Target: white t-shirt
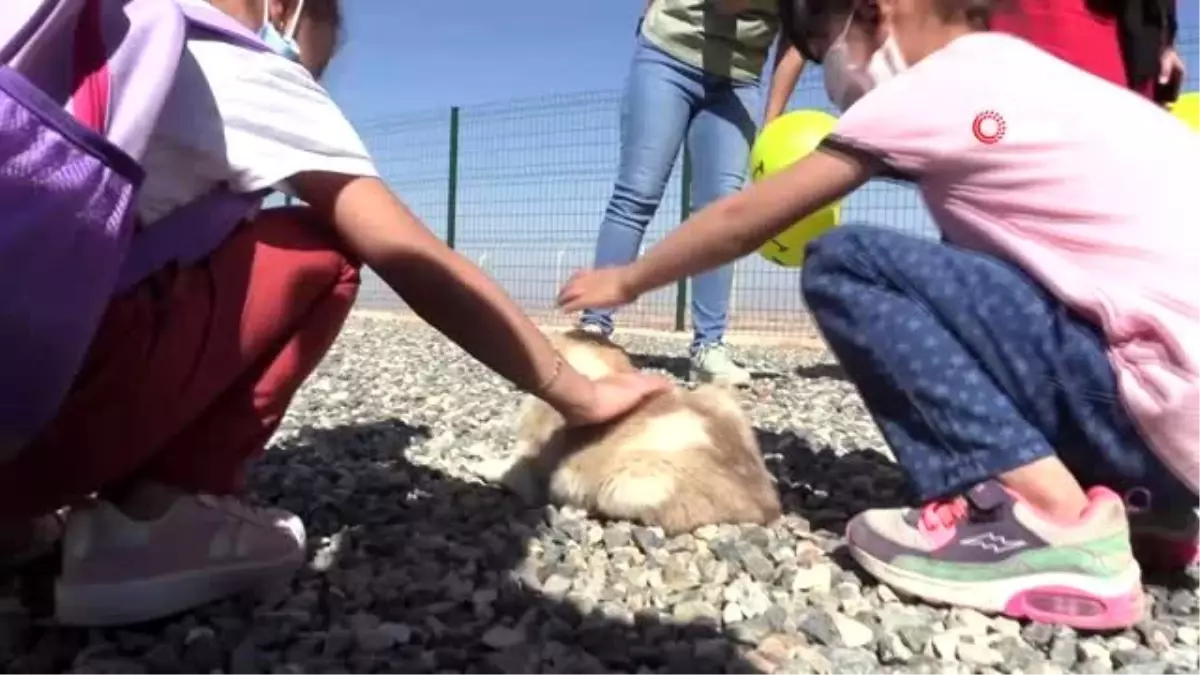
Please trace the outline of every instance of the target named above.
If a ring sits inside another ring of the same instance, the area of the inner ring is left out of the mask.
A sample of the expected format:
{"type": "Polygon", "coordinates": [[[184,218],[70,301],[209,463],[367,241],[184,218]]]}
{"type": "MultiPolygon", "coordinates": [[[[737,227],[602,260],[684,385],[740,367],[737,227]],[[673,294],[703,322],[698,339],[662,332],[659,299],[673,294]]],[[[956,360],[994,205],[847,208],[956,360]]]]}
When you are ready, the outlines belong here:
{"type": "Polygon", "coordinates": [[[193,39],[188,41],[173,86],[142,161],[147,174],[139,197],[138,211],[144,225],[150,225],[175,209],[225,183],[235,192],[243,193],[272,188],[287,192],[286,179],[303,171],[323,171],[355,176],[379,176],[359,135],[330,97],[303,67],[275,54],[258,52],[217,40],[193,39]]]}

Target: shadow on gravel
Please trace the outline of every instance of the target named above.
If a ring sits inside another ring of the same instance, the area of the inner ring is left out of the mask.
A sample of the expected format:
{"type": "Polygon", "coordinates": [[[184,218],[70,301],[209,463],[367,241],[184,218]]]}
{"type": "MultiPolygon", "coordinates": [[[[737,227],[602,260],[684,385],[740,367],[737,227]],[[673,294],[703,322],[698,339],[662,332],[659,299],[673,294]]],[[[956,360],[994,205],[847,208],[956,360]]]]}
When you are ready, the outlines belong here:
{"type": "MultiPolygon", "coordinates": [[[[650,369],[666,371],[683,382],[688,382],[690,375],[690,358],[681,356],[666,356],[655,354],[630,353],[629,357],[634,366],[641,369],[650,369]]],[[[756,380],[775,379],[784,377],[784,373],[751,370],[751,379],[756,380]]]]}
{"type": "Polygon", "coordinates": [[[830,447],[817,447],[805,436],[790,431],[782,433],[755,428],[756,434],[768,468],[776,476],[784,511],[802,516],[808,521],[813,531],[824,531],[838,538],[842,537],[847,521],[859,512],[869,508],[886,508],[912,504],[912,496],[902,470],[886,455],[872,449],[855,449],[839,453],[830,447]]]}
{"type": "Polygon", "coordinates": [[[838,363],[823,362],[799,366],[792,372],[795,376],[806,379],[832,379],[844,381],[849,381],[849,377],[843,368],[838,363]]]}
{"type": "Polygon", "coordinates": [[[756,672],[736,655],[736,644],[710,624],[667,625],[651,615],[636,616],[632,627],[596,612],[584,614],[574,603],[553,599],[547,580],[557,573],[552,553],[541,568],[527,570],[521,565],[530,542],[541,532],[550,532],[551,542],[544,547],[566,553],[569,538],[586,546],[586,533],[564,525],[550,529],[545,508],[531,508],[497,488],[472,482],[409,461],[406,450],[424,431],[398,422],[306,432],[275,455],[289,457],[289,465],[325,467],[334,474],[333,454],[354,452],[354,448],[388,449],[387,461],[375,462],[369,472],[355,476],[344,489],[326,490],[301,480],[259,487],[262,494],[280,493],[279,503],[305,516],[313,542],[332,535],[341,539],[340,550],[325,574],[316,574],[324,617],[366,611],[384,622],[407,626],[406,640],[377,655],[353,648],[345,662],[352,671],[421,672],[626,672],[647,667],[660,672],[756,672]],[[564,540],[561,547],[552,546],[555,536],[564,540]]]}
{"type": "Polygon", "coordinates": [[[633,625],[549,596],[551,589],[537,589],[558,572],[551,553],[538,569],[524,569],[525,550],[541,531],[583,542],[587,534],[564,525],[548,528],[546,510],[529,508],[504,492],[413,463],[406,456],[427,430],[394,421],[322,430],[303,429],[297,438],[273,447],[252,473],[252,495],[300,514],[308,525],[311,564],[286,588],[267,598],[236,598],[175,618],[131,628],[89,631],[9,625],[0,611],[0,670],[7,672],[397,672],[681,672],[760,672],[740,655],[738,644],[709,623],[669,624],[648,613],[633,616],[633,625]]]}

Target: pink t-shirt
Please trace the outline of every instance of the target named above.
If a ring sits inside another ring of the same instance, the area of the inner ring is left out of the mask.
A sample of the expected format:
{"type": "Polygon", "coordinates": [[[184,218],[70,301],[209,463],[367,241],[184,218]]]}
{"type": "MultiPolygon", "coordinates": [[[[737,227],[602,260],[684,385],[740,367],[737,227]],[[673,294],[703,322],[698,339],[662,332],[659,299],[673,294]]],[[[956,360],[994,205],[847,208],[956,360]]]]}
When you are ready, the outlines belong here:
{"type": "Polygon", "coordinates": [[[933,218],[949,242],[1000,257],[1020,266],[1068,306],[1103,329],[1123,403],[1153,451],[1195,492],[1200,481],[1200,198],[1200,136],[1146,99],[1079,69],[1015,37],[993,32],[965,35],[867,94],[844,114],[826,143],[829,149],[864,154],[881,167],[881,174],[917,182],[933,218]]]}

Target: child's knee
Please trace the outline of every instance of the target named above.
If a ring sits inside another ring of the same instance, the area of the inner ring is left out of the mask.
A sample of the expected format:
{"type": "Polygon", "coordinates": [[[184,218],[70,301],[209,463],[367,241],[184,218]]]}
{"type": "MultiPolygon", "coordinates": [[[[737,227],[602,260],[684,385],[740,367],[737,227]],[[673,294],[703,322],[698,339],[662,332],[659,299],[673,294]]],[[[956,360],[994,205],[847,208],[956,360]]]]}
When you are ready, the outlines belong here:
{"type": "Polygon", "coordinates": [[[852,280],[857,284],[877,284],[883,282],[882,270],[898,266],[895,256],[899,251],[908,252],[914,245],[925,246],[929,243],[890,229],[865,225],[844,225],[835,228],[807,244],[802,273],[802,289],[806,300],[819,300],[824,295],[844,286],[841,281],[852,280]]]}
{"type": "Polygon", "coordinates": [[[832,287],[832,283],[848,274],[853,274],[868,245],[863,241],[867,234],[864,228],[857,226],[840,226],[808,243],[801,272],[801,288],[806,302],[819,301],[832,287]]]}

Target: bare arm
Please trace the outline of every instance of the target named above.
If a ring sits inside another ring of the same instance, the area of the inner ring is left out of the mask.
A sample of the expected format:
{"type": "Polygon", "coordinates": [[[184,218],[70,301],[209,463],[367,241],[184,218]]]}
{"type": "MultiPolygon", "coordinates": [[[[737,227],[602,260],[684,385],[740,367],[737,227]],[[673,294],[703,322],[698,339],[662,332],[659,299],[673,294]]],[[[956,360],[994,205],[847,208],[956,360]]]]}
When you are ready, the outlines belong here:
{"type": "Polygon", "coordinates": [[[775,64],[773,70],[767,96],[767,103],[764,116],[763,126],[783,114],[801,76],[806,63],[804,58],[781,34],[777,43],[775,64]]]}
{"type": "Polygon", "coordinates": [[[500,287],[471,262],[445,245],[376,178],[353,178],[331,173],[314,172],[297,175],[290,181],[300,197],[330,221],[347,249],[379,274],[416,313],[474,357],[527,392],[534,392],[568,417],[590,407],[594,394],[592,383],[561,361],[547,339],[500,287]]]}
{"type": "Polygon", "coordinates": [[[719,266],[743,257],[800,219],[853,190],[868,180],[874,172],[874,168],[856,159],[835,152],[817,151],[785,170],[707,207],[676,228],[660,243],[628,267],[628,284],[635,297],[678,280],[719,266]]]}

